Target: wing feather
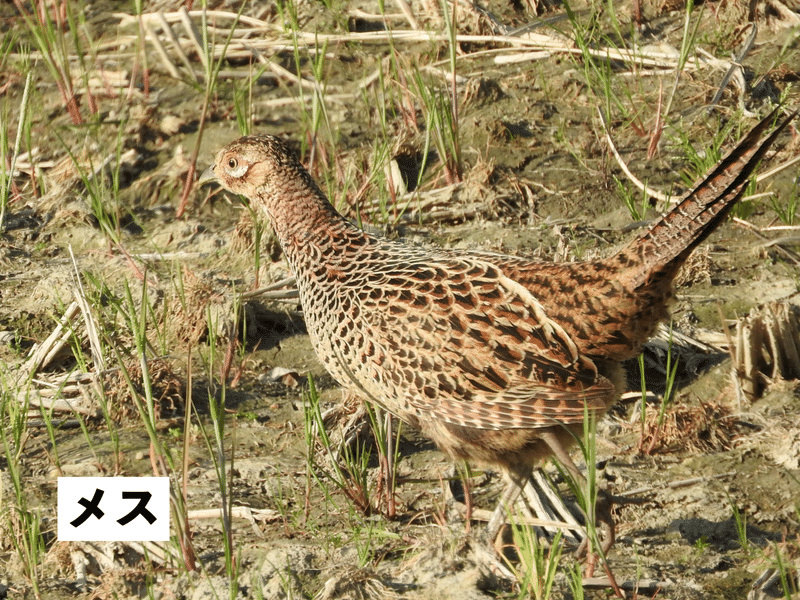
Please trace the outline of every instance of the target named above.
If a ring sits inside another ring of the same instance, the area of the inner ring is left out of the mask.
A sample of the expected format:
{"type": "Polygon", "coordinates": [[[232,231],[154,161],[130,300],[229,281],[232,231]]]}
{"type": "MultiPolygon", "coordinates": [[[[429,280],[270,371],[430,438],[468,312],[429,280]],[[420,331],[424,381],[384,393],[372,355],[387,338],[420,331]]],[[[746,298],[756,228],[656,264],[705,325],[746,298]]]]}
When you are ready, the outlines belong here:
{"type": "Polygon", "coordinates": [[[381,395],[400,399],[421,417],[427,415],[450,423],[482,429],[535,428],[582,421],[586,412],[602,414],[618,394],[609,380],[599,375],[593,362],[580,354],[565,330],[547,316],[541,304],[527,289],[510,279],[486,257],[425,253],[418,256],[405,254],[403,261],[392,264],[368,282],[360,281],[358,291],[359,310],[370,338],[381,347],[381,364],[375,375],[384,379],[381,395]]]}

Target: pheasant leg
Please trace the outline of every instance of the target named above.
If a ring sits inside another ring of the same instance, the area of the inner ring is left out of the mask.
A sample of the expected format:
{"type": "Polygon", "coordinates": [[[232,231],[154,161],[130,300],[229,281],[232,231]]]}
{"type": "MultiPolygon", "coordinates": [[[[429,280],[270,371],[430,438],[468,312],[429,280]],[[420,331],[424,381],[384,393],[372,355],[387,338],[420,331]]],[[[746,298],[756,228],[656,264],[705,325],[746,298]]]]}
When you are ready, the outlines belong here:
{"type": "MultiPolygon", "coordinates": [[[[612,501],[612,496],[604,490],[598,490],[594,508],[594,523],[599,526],[602,533],[602,541],[599,549],[603,555],[611,548],[615,539],[615,530],[613,518],[611,513],[612,501]]],[[[544,432],[541,437],[551,450],[553,455],[570,474],[573,478],[576,484],[588,490],[587,481],[574,462],[556,435],[551,432],[544,432]]],[[[575,553],[579,556],[585,556],[590,540],[588,535],[575,553]]],[[[592,517],[586,513],[587,523],[587,530],[592,517]]],[[[588,513],[590,510],[588,504],[584,512],[588,513]]]]}

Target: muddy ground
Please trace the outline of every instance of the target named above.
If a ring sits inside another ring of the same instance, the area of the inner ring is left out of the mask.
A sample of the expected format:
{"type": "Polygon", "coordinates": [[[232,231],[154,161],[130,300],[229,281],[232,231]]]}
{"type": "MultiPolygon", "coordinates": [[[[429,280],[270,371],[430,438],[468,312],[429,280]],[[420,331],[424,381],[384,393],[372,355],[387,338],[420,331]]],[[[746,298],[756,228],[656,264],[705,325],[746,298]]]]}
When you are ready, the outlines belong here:
{"type": "MultiPolygon", "coordinates": [[[[187,57],[183,62],[161,25],[137,26],[128,6],[77,5],[86,60],[73,60],[76,104],[70,113],[42,59],[33,63],[29,137],[22,138],[36,168],[20,160],[0,236],[0,390],[3,395],[2,520],[0,540],[0,598],[97,598],[445,598],[526,597],[521,585],[492,581],[479,572],[472,551],[480,521],[465,525],[462,505],[449,494],[450,463],[430,443],[406,428],[400,444],[394,515],[387,514],[374,452],[363,468],[368,494],[361,504],[335,486],[331,459],[319,441],[307,444],[308,373],[313,375],[323,411],[340,406],[342,393],[314,356],[296,300],[239,296],[289,274],[267,224],[256,224],[238,201],[212,189],[190,189],[177,216],[193,154],[201,171],[221,146],[240,135],[237,114],[257,132],[279,134],[297,145],[320,183],[346,215],[390,236],[418,243],[572,260],[609,254],[632,237],[665,203],[642,200],[609,151],[597,109],[606,110],[610,136],[631,170],[650,186],[678,194],[693,176],[687,139],[698,154],[729,144],[754,123],[772,99],[785,95],[796,105],[800,41],[792,7],[775,1],[757,4],[755,44],[743,59],[745,89],[731,81],[713,109],[708,109],[726,73],[725,64],[702,62],[703,53],[728,61],[748,37],[747,8],[731,1],[702,4],[689,21],[698,25],[686,71],[676,80],[674,66],[611,61],[592,71],[570,43],[518,63],[496,60],[522,52],[494,34],[520,35],[518,28],[539,22],[532,11],[554,20],[534,30],[565,44],[557,29],[575,37],[562,5],[458,4],[458,33],[475,36],[458,43],[456,92],[463,182],[452,186],[440,155],[420,164],[430,125],[411,81],[417,75],[446,99],[451,91],[447,40],[366,41],[354,34],[409,30],[411,21],[393,4],[382,18],[376,5],[344,2],[246,6],[243,14],[270,24],[265,30],[243,21],[206,104],[202,61],[181,26],[175,2],[145,3],[143,13],[164,13],[187,57]],[[145,395],[132,327],[123,317],[127,306],[145,315],[159,436],[178,479],[186,456],[188,510],[218,507],[224,502],[214,461],[211,404],[225,399],[224,441],[232,506],[264,510],[232,522],[236,569],[227,571],[219,518],[190,520],[191,544],[198,571],[188,572],[177,542],[168,546],[172,558],[146,560],[131,550],[59,542],[55,538],[55,494],[58,475],[153,475],[150,443],[130,391],[145,395]],[[69,345],[45,365],[30,384],[18,379],[27,355],[51,333],[76,295],[87,297],[102,337],[97,348],[87,340],[85,320],[76,316],[69,345]],[[83,413],[32,409],[24,434],[15,434],[12,406],[26,397],[67,397],[56,382],[76,372],[93,374],[104,385],[68,389],[83,413]],[[420,192],[407,203],[389,192],[385,166],[392,157],[412,189],[421,168],[420,192]],[[43,545],[34,559],[24,559],[24,514],[40,516],[43,545]],[[337,35],[329,40],[292,39],[292,22],[303,32],[337,35]],[[248,50],[248,40],[286,40],[284,45],[248,50]],[[621,198],[621,186],[644,214],[633,217],[621,198]],[[653,141],[658,111],[667,112],[663,136],[653,141]],[[167,60],[142,31],[158,32],[167,60]],[[23,501],[14,492],[12,472],[20,473],[23,501]],[[100,397],[110,406],[108,419],[99,414],[100,397]],[[185,427],[187,399],[193,401],[192,421],[185,427]],[[133,373],[129,387],[120,366],[133,373]]],[[[710,239],[681,278],[674,311],[674,329],[707,345],[682,349],[678,385],[660,430],[655,427],[664,388],[665,344],[647,350],[647,386],[655,396],[648,402],[643,426],[636,398],[625,399],[597,427],[598,478],[615,494],[631,493],[645,502],[616,509],[617,539],[607,566],[630,597],[710,598],[781,597],[796,587],[800,553],[800,403],[793,375],[764,368],[754,396],[733,372],[730,352],[737,325],[752,309],[772,303],[800,306],[797,229],[786,228],[798,194],[796,165],[757,187],[775,193],[752,201],[710,239]],[[782,561],[787,582],[753,583],[782,561]]],[[[684,31],[683,6],[645,4],[641,29],[633,28],[628,3],[573,7],[594,48],[645,46],[677,59],[684,31]]],[[[0,10],[8,34],[1,78],[4,134],[13,147],[25,89],[24,55],[36,46],[15,7],[6,4],[0,10]]],[[[475,470],[469,483],[476,507],[490,510],[502,486],[498,474],[475,470]]],[[[551,597],[573,599],[576,563],[567,545],[561,557],[551,597]]],[[[441,4],[411,4],[419,32],[444,30],[441,4]]],[[[797,132],[786,147],[769,167],[798,154],[797,132]]],[[[326,422],[334,439],[347,419],[339,412],[326,422]]],[[[544,466],[564,495],[571,495],[553,465],[544,466]]],[[[630,366],[631,391],[640,391],[638,363],[630,366]]],[[[612,596],[602,582],[585,597],[612,596]]],[[[219,35],[226,36],[231,22],[218,15],[219,35]]]]}

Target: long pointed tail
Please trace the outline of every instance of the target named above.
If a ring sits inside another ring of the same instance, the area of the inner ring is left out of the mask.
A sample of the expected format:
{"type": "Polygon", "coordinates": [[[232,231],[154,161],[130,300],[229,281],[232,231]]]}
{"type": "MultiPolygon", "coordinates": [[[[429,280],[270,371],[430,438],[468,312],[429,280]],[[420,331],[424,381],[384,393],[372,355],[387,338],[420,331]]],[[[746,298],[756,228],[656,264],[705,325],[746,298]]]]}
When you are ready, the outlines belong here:
{"type": "Polygon", "coordinates": [[[775,120],[780,109],[778,107],[759,123],[704,177],[683,198],[676,207],[659,219],[650,230],[619,253],[616,258],[622,263],[630,259],[639,265],[633,282],[634,288],[671,277],[696,247],[709,236],[724,219],[742,196],[750,177],[760,161],[782,131],[800,111],[795,111],[778,123],[772,132],[762,140],[762,136],[775,120]]]}

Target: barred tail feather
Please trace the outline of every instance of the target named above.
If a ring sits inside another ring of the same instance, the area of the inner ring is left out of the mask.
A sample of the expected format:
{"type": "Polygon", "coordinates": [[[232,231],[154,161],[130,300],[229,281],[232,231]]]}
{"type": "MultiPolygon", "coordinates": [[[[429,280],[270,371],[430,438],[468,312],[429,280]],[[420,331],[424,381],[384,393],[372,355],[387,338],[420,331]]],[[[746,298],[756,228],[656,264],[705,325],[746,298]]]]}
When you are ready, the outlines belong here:
{"type": "Polygon", "coordinates": [[[773,124],[781,108],[776,108],[758,124],[705,176],[686,194],[676,207],[657,221],[648,232],[628,246],[621,254],[634,253],[644,264],[645,268],[639,268],[639,281],[635,281],[634,286],[646,285],[652,277],[677,270],[696,247],[708,237],[722,222],[741,198],[753,173],[761,160],[780,134],[797,114],[797,110],[782,120],[766,138],[761,139],[767,129],[773,124]]]}

